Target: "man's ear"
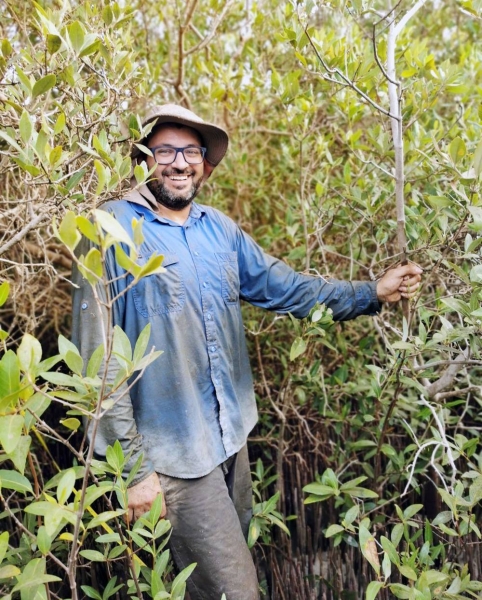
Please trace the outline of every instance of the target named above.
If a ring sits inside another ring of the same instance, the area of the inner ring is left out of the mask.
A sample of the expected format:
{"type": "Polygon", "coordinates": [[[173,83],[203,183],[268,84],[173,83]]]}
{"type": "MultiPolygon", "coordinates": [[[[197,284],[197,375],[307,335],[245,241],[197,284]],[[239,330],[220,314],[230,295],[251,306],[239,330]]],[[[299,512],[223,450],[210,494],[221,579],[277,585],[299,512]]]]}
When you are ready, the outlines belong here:
{"type": "Polygon", "coordinates": [[[204,162],[204,174],[203,179],[206,180],[208,179],[215,167],[215,165],[213,165],[205,159],[204,162]]]}

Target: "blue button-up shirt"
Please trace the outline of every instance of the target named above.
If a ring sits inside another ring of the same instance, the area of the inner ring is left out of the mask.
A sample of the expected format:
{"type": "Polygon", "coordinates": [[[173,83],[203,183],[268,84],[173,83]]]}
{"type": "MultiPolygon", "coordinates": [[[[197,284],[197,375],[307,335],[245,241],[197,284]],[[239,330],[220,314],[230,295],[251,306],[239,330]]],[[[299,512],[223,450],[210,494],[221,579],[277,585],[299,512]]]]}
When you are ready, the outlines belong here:
{"type": "MultiPolygon", "coordinates": [[[[128,232],[132,231],[132,219],[144,218],[143,232],[145,239],[139,250],[139,263],[146,262],[153,252],[164,255],[164,273],[147,276],[129,289],[132,279],[116,262],[112,251],[107,257],[111,297],[120,296],[113,309],[113,322],[124,330],[133,345],[146,324],[151,323],[151,338],[148,346],[165,351],[144,373],[141,379],[128,392],[124,391],[103,418],[95,442],[96,453],[103,455],[107,446],[119,438],[125,451],[132,452],[128,467],[144,452],[144,459],[134,484],[154,471],[181,478],[195,478],[207,474],[242,447],[257,420],[257,411],[241,313],[240,300],[280,313],[291,313],[298,318],[305,317],[317,301],[332,308],[336,320],[350,319],[362,314],[372,314],[379,310],[375,282],[343,282],[301,275],[282,262],[268,255],[229,218],[214,208],[193,203],[187,220],[182,226],[156,214],[145,200],[150,194],[145,188],[142,195],[131,194],[131,200],[108,202],[103,208],[113,214],[128,232]]],[[[101,343],[90,286],[79,277],[80,289],[74,293],[74,338],[85,358],[101,343]]]]}

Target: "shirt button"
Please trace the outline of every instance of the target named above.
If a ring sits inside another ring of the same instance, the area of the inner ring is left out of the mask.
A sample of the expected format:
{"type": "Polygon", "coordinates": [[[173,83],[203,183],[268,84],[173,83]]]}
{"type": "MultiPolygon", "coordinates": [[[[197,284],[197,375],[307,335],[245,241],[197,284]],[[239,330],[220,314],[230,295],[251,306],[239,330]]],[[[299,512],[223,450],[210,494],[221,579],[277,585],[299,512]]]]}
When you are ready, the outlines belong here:
{"type": "Polygon", "coordinates": [[[206,320],[211,320],[212,318],[211,314],[209,312],[206,317],[208,319],[206,320]]]}
{"type": "Polygon", "coordinates": [[[88,304],[87,302],[83,302],[81,305],[81,309],[84,310],[88,308],[88,304]]]}
{"type": "Polygon", "coordinates": [[[204,288],[208,287],[208,283],[207,282],[203,282],[203,284],[202,284],[204,288]]]}
{"type": "Polygon", "coordinates": [[[216,346],[211,346],[210,349],[211,352],[215,352],[216,350],[216,346]]]}
{"type": "Polygon", "coordinates": [[[196,256],[199,256],[199,253],[198,252],[194,252],[195,257],[196,256]]]}

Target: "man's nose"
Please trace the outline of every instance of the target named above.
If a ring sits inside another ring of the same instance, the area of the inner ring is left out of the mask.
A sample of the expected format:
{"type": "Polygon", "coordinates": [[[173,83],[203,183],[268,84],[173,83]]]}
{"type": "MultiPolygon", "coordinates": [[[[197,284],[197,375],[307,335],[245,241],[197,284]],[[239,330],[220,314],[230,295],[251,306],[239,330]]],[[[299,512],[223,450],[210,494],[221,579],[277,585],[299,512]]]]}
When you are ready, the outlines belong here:
{"type": "Polygon", "coordinates": [[[177,150],[174,162],[172,164],[173,167],[181,170],[186,168],[189,164],[185,159],[183,153],[183,151],[179,150],[177,150]]]}

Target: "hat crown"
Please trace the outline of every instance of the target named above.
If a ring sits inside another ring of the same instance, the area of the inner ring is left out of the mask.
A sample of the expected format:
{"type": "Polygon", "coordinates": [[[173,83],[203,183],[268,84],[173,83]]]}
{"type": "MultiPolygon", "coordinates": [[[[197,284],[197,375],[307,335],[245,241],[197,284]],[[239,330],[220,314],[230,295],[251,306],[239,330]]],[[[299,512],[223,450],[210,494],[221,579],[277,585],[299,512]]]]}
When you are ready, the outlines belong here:
{"type": "Polygon", "coordinates": [[[199,123],[204,123],[204,120],[187,108],[173,104],[167,104],[152,107],[145,119],[145,121],[150,121],[157,117],[171,117],[199,123]]]}

